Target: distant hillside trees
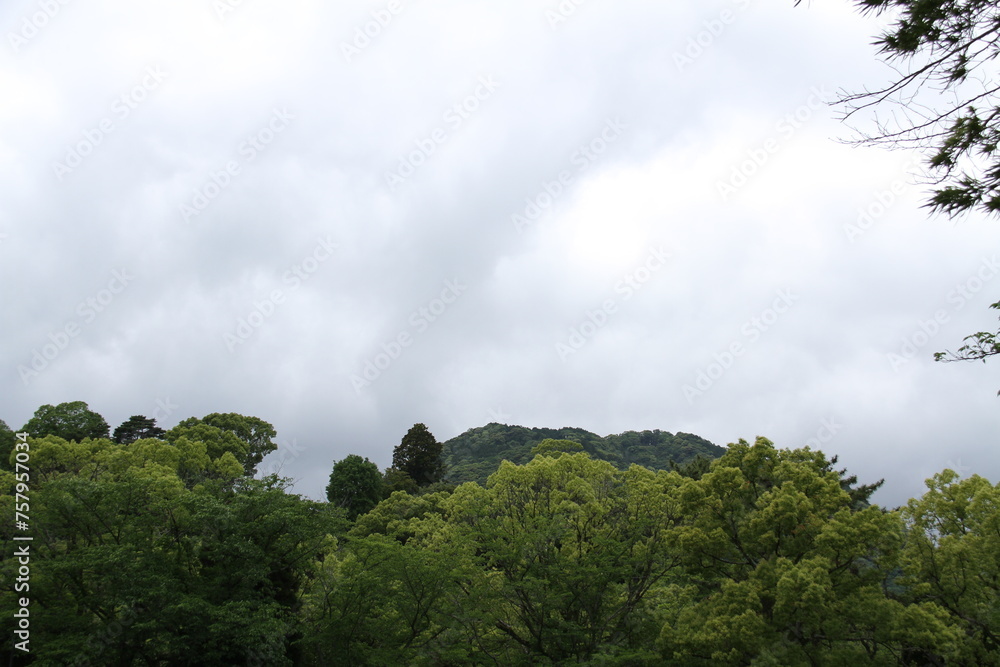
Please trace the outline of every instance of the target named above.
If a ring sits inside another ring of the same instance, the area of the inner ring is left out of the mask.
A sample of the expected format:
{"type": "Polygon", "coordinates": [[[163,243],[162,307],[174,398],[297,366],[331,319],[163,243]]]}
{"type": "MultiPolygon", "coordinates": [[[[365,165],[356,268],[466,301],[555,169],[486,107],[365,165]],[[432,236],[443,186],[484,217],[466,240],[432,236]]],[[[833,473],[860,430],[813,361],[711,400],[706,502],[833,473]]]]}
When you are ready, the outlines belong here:
{"type": "Polygon", "coordinates": [[[719,458],[726,450],[694,434],[679,433],[675,434],[658,430],[636,432],[632,431],[602,437],[580,428],[530,428],[492,423],[482,427],[471,429],[443,443],[443,450],[447,481],[454,483],[473,481],[485,483],[488,476],[497,470],[503,459],[520,464],[527,463],[535,456],[534,448],[545,440],[571,441],[580,445],[579,451],[585,451],[595,458],[611,462],[617,469],[625,469],[633,463],[652,469],[669,469],[672,463],[685,464],[700,456],[708,460],[719,458]]]}

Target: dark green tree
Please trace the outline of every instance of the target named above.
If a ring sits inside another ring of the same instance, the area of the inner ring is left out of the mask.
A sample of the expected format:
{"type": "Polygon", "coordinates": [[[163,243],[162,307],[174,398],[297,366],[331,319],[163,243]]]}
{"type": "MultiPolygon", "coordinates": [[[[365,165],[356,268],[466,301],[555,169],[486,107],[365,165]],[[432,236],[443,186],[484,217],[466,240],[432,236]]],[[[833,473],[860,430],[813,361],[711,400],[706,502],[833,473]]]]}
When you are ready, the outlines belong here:
{"type": "Polygon", "coordinates": [[[14,433],[4,421],[0,419],[0,469],[10,470],[13,468],[9,462],[10,455],[14,449],[15,444],[17,439],[14,433]]]}
{"type": "Polygon", "coordinates": [[[353,521],[358,515],[366,513],[383,499],[383,477],[377,465],[366,458],[352,454],[343,459],[334,463],[326,491],[328,501],[346,510],[348,518],[353,521]]]}
{"type": "Polygon", "coordinates": [[[134,415],[117,427],[114,431],[112,439],[118,444],[129,444],[139,439],[154,438],[161,439],[165,434],[165,430],[156,426],[154,418],[149,418],[139,415],[134,415]]]}
{"type": "MultiPolygon", "coordinates": [[[[32,528],[36,533],[31,548],[31,653],[37,665],[302,665],[296,654],[298,594],[310,573],[316,556],[347,526],[332,507],[287,493],[287,482],[272,476],[262,480],[247,478],[228,451],[219,460],[230,460],[234,485],[211,484],[217,461],[207,459],[204,444],[181,437],[176,444],[150,438],[124,448],[104,439],[70,442],[50,436],[30,439],[32,458],[32,528]],[[206,482],[187,488],[180,472],[201,467],[206,482]]],[[[18,559],[0,558],[0,629],[10,638],[18,594],[14,588],[18,559]]],[[[0,470],[0,538],[9,543],[13,535],[14,473],[0,470]]],[[[0,650],[3,665],[10,661],[10,640],[0,650]]]]}
{"type": "Polygon", "coordinates": [[[421,487],[442,481],[444,470],[442,456],[442,447],[423,423],[417,423],[406,433],[401,442],[394,450],[392,467],[406,473],[421,487]]]}
{"type": "Polygon", "coordinates": [[[109,426],[101,415],[90,410],[84,401],[60,403],[58,406],[44,405],[39,408],[21,430],[28,433],[33,437],[43,437],[47,435],[54,435],[70,441],[79,441],[89,438],[96,439],[109,437],[109,426]]]}
{"type": "Polygon", "coordinates": [[[711,459],[701,455],[698,456],[684,464],[679,464],[673,460],[669,461],[670,470],[678,472],[682,476],[691,478],[696,480],[700,480],[704,474],[708,473],[711,467],[711,459]]]}
{"type": "Polygon", "coordinates": [[[420,491],[416,483],[409,474],[404,471],[391,467],[386,469],[383,478],[383,496],[387,498],[396,491],[403,491],[409,494],[416,494],[420,491]]]}

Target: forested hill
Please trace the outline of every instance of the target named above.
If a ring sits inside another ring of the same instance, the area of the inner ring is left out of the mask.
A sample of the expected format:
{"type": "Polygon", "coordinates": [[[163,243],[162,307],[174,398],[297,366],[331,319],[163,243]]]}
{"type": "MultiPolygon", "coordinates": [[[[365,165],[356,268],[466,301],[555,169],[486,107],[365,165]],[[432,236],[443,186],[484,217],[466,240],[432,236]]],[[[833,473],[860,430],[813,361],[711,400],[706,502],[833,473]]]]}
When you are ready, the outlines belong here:
{"type": "Polygon", "coordinates": [[[595,458],[605,460],[623,470],[633,463],[653,469],[667,469],[671,460],[681,465],[701,455],[713,459],[722,455],[727,450],[696,435],[685,433],[672,434],[661,430],[631,431],[603,437],[582,429],[569,427],[557,429],[528,427],[491,423],[485,426],[471,429],[443,443],[443,452],[447,481],[454,483],[473,481],[484,483],[489,475],[496,471],[501,461],[508,460],[516,464],[524,464],[532,459],[531,449],[544,439],[570,440],[580,443],[586,452],[595,458]]]}

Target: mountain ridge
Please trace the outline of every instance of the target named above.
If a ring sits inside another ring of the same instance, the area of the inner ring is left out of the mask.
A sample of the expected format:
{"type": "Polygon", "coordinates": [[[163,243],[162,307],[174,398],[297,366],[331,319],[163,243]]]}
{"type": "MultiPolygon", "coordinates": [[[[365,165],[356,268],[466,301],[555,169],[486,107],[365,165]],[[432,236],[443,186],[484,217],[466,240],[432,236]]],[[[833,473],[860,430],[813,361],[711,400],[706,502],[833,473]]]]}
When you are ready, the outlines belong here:
{"type": "Polygon", "coordinates": [[[578,427],[547,428],[543,427],[528,427],[491,422],[484,426],[472,428],[442,443],[442,454],[447,472],[444,479],[451,484],[473,481],[483,484],[505,459],[519,465],[531,460],[531,448],[546,438],[571,440],[580,443],[591,456],[608,461],[621,470],[634,463],[653,469],[668,469],[671,461],[681,465],[701,456],[714,459],[725,453],[726,449],[694,434],[679,432],[675,434],[659,430],[629,431],[601,436],[578,427]]]}

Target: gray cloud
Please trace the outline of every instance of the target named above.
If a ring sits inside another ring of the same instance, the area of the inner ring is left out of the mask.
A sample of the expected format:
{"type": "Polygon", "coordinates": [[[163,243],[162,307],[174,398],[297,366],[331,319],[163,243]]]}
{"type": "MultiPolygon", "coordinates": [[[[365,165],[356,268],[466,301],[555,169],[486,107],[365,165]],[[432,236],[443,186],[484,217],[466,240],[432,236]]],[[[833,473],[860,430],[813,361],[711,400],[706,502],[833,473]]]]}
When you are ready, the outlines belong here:
{"type": "Polygon", "coordinates": [[[333,460],[358,452],[385,466],[407,427],[423,421],[440,440],[497,419],[532,426],[580,426],[602,434],[648,428],[694,432],[720,444],[764,434],[782,446],[820,445],[865,481],[887,478],[877,499],[892,506],[920,492],[923,478],[950,464],[995,478],[996,376],[988,366],[934,364],[930,355],[996,323],[988,310],[1000,281],[974,281],[1000,235],[988,221],[927,219],[919,187],[907,181],[907,155],[847,148],[832,139],[850,134],[814,96],[817,90],[856,89],[888,77],[868,46],[876,27],[844,7],[769,7],[745,1],[679,5],[641,1],[484,5],[368,2],[341,9],[316,2],[246,2],[23,3],[0,10],[0,81],[7,93],[0,107],[0,276],[4,282],[3,419],[17,427],[41,404],[84,399],[114,426],[134,414],[157,416],[162,426],[220,410],[256,415],[275,424],[284,449],[267,463],[296,479],[296,491],[320,498],[333,460]],[[653,271],[646,262],[659,247],[671,256],[653,271]],[[38,13],[58,7],[28,39],[38,13]],[[796,298],[777,312],[776,298],[790,290],[796,298]],[[913,356],[893,364],[908,340],[913,356]],[[116,271],[128,273],[128,284],[111,284],[116,271]]]}

